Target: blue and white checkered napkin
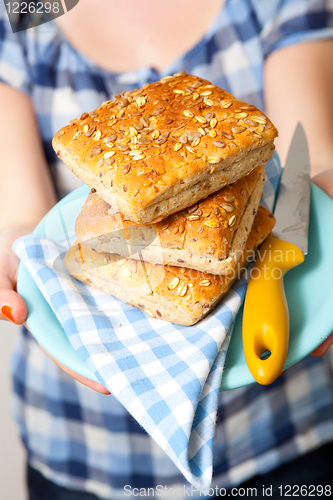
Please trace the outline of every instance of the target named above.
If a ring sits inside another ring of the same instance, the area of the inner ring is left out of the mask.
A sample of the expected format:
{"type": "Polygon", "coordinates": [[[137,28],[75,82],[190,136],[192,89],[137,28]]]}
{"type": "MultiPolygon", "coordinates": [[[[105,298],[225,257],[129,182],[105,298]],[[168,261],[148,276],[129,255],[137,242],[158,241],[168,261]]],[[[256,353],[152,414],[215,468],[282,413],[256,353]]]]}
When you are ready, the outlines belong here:
{"type": "MultiPolygon", "coordinates": [[[[14,250],[28,270],[61,323],[71,344],[96,376],[125,407],[170,457],[191,484],[208,487],[212,478],[212,452],[219,388],[231,331],[235,316],[243,301],[246,289],[245,277],[239,280],[215,310],[199,323],[188,328],[149,317],[144,312],[77,281],[53,263],[68,249],[68,242],[47,240],[45,236],[31,235],[17,240],[14,245],[14,250]]],[[[272,207],[281,169],[275,155],[266,166],[266,180],[263,200],[268,208],[272,207]]]]}

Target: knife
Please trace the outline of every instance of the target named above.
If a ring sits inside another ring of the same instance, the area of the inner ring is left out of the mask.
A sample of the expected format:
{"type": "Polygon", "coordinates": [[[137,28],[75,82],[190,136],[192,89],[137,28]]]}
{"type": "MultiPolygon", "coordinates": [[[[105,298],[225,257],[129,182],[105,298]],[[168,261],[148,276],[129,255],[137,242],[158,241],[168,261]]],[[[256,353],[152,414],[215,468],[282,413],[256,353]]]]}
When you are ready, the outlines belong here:
{"type": "Polygon", "coordinates": [[[274,213],[276,220],[275,228],[260,247],[254,265],[252,269],[245,299],[242,330],[244,353],[248,368],[255,380],[264,386],[273,382],[282,372],[287,355],[289,340],[289,314],[284,289],[283,277],[287,271],[303,262],[308,248],[308,235],[310,200],[310,162],[307,142],[303,126],[299,122],[294,133],[281,179],[278,196],[274,213]]]}

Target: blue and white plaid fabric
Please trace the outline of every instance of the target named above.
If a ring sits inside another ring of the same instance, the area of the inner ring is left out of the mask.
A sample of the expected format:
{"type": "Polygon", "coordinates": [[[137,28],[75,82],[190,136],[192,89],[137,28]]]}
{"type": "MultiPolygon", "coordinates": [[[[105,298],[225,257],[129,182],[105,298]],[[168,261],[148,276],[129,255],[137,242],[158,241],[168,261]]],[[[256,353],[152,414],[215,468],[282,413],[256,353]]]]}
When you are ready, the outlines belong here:
{"type": "MultiPolygon", "coordinates": [[[[241,99],[252,102],[264,111],[263,88],[263,65],[267,56],[279,48],[304,41],[333,38],[333,0],[226,0],[225,5],[214,23],[203,38],[186,54],[159,75],[152,67],[118,75],[100,68],[70,45],[53,22],[13,35],[2,2],[0,2],[0,81],[30,95],[37,118],[47,160],[61,196],[81,184],[58,159],[51,148],[51,139],[58,129],[83,112],[96,108],[103,101],[125,90],[131,90],[171,73],[183,71],[205,77],[241,99]]],[[[31,336],[25,331],[19,340],[13,360],[14,391],[13,408],[28,455],[29,462],[51,480],[68,487],[92,492],[103,498],[114,499],[134,496],[133,488],[156,488],[159,484],[174,487],[187,484],[174,464],[114,397],[97,394],[73,380],[59,369],[40,349],[31,336]],[[127,484],[131,489],[123,490],[127,484]]],[[[284,373],[275,383],[268,387],[256,385],[219,394],[213,453],[213,486],[230,488],[255,475],[266,472],[332,439],[333,433],[333,397],[331,371],[325,360],[308,357],[284,373]]],[[[187,492],[177,494],[177,490],[172,491],[173,498],[188,496],[187,492]]],[[[193,496],[200,496],[200,491],[192,491],[193,496]]]]}
{"type": "MultiPolygon", "coordinates": [[[[20,238],[14,244],[14,250],[29,272],[60,321],[71,344],[97,377],[169,456],[191,484],[209,488],[212,479],[213,445],[218,398],[223,368],[231,331],[235,318],[245,296],[246,282],[244,278],[238,280],[226,296],[211,314],[194,326],[184,327],[150,317],[142,311],[81,283],[65,272],[57,271],[54,265],[68,249],[67,237],[59,241],[50,241],[45,236],[31,235],[20,238]]],[[[266,179],[263,203],[272,207],[280,173],[279,163],[276,155],[266,164],[266,179]]]]}

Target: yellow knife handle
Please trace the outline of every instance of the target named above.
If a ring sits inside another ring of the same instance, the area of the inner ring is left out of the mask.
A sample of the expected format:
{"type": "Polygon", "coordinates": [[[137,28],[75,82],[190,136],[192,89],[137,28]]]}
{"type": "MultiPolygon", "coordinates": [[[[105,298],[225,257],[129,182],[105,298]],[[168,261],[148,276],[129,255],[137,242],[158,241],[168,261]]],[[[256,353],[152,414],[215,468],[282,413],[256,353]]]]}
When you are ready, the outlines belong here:
{"type": "Polygon", "coordinates": [[[281,374],[287,355],[289,339],[289,315],[284,288],[283,277],[286,272],[304,261],[304,256],[298,247],[282,240],[269,236],[260,247],[251,274],[245,299],[242,330],[244,351],[247,365],[252,375],[257,382],[263,385],[267,385],[271,383],[281,374]],[[267,359],[261,359],[261,356],[267,351],[271,353],[267,359]]]}

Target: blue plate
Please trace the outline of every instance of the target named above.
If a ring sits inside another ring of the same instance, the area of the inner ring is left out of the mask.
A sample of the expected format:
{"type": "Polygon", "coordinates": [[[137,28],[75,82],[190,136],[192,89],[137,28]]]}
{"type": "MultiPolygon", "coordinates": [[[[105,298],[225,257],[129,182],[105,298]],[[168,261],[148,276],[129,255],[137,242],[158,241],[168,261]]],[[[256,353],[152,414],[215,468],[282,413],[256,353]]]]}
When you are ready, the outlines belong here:
{"type": "MultiPolygon", "coordinates": [[[[316,186],[312,184],[309,238],[309,251],[304,263],[286,274],[285,287],[290,315],[290,344],[285,368],[288,368],[306,356],[326,339],[333,329],[333,316],[332,312],[333,296],[333,271],[331,250],[333,246],[333,200],[316,186]]],[[[38,342],[58,361],[83,376],[99,382],[74,350],[68,340],[61,325],[23,264],[21,262],[18,274],[17,290],[26,302],[28,310],[27,325],[38,342]]],[[[74,191],[61,201],[49,212],[35,229],[34,234],[43,234],[52,239],[73,232],[76,218],[89,192],[88,186],[82,186],[74,191]]],[[[251,384],[254,380],[246,365],[242,344],[242,310],[238,313],[228,352],[220,390],[227,390],[251,384]]]]}

